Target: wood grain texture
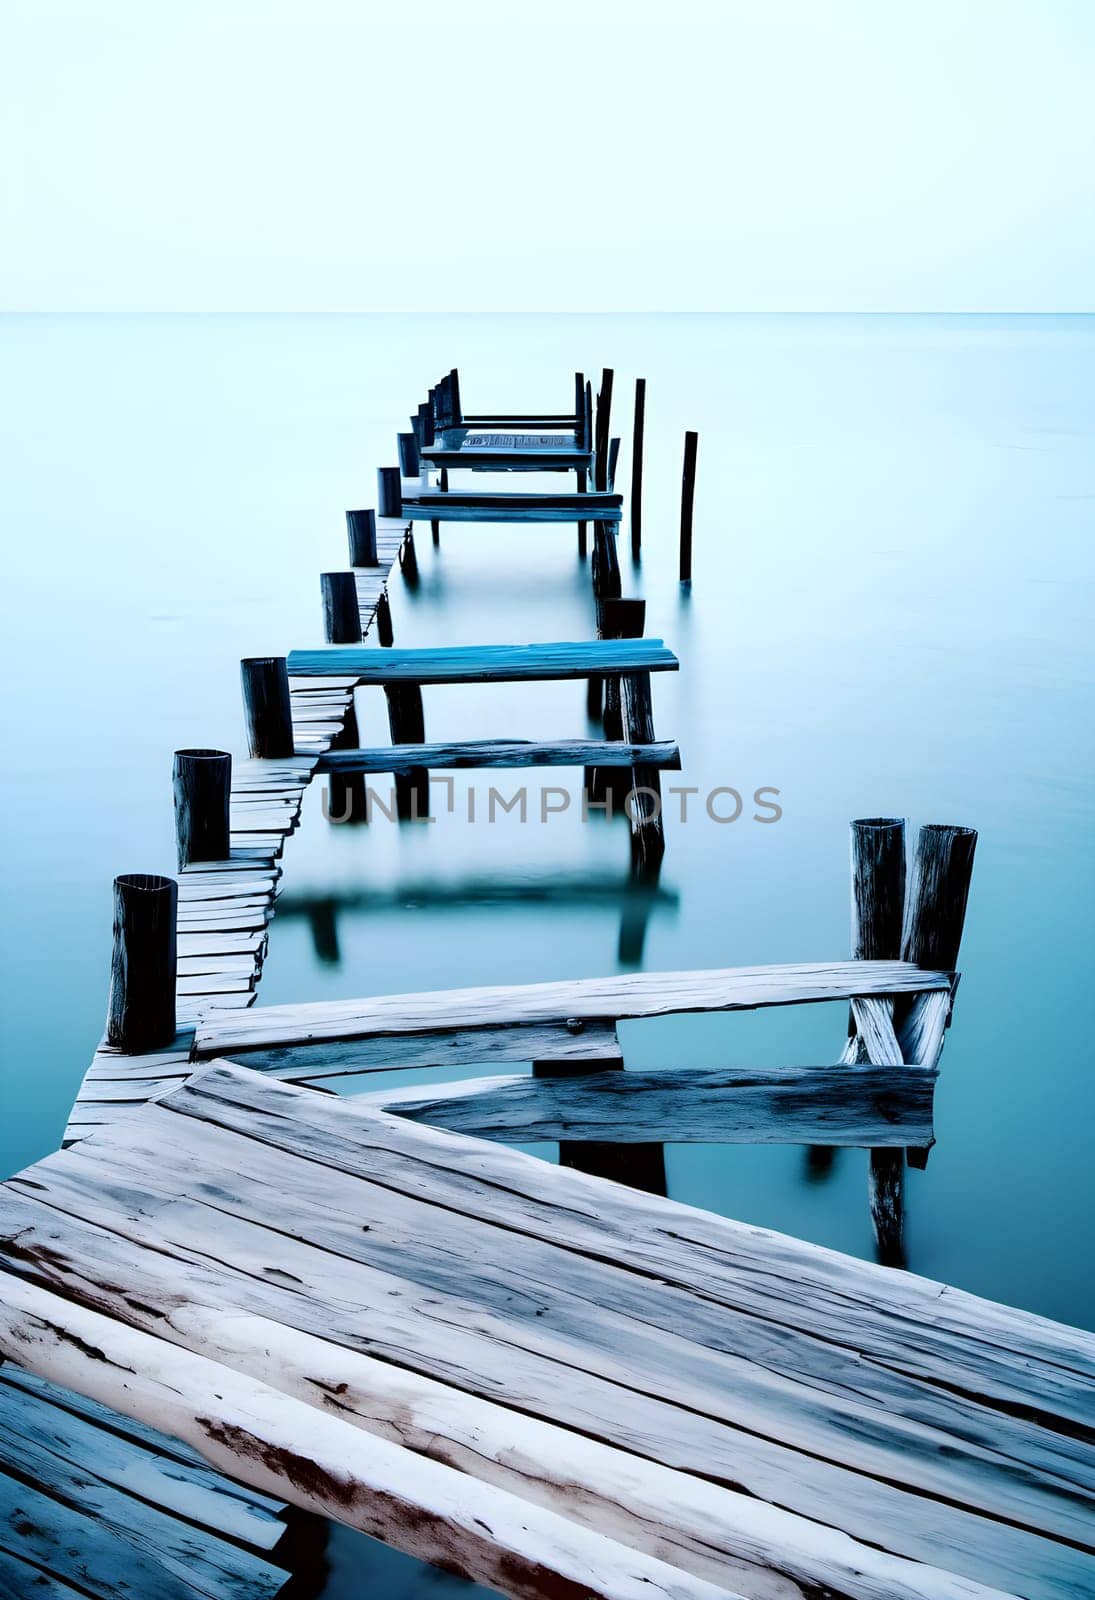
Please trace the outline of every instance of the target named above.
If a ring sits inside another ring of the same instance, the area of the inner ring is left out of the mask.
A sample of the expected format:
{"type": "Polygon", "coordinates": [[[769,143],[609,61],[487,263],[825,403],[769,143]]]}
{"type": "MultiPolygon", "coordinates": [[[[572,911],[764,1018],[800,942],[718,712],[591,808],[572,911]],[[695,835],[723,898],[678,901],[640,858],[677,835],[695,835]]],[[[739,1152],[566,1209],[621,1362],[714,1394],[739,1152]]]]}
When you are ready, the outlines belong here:
{"type": "Polygon", "coordinates": [[[901,1067],[866,1067],[852,1074],[841,1066],[632,1070],[559,1078],[512,1077],[471,1080],[424,1089],[398,1088],[361,1097],[369,1106],[479,1138],[499,1138],[516,1144],[545,1140],[580,1140],[760,1143],[821,1143],[866,1147],[930,1142],[935,1071],[901,1067]]]}
{"type": "MultiPolygon", "coordinates": [[[[522,1600],[541,1600],[547,1593],[568,1600],[734,1600],[731,1591],[689,1575],[510,1494],[387,1441],[210,1358],[115,1323],[17,1280],[8,1280],[0,1313],[0,1343],[10,1349],[14,1314],[36,1368],[100,1398],[120,1388],[121,1409],[155,1417],[158,1425],[186,1441],[213,1465],[266,1492],[284,1492],[292,1502],[394,1544],[412,1554],[522,1600]]],[[[181,1600],[182,1588],[155,1587],[134,1557],[130,1581],[112,1592],[127,1600],[181,1600]]]]}
{"type": "Polygon", "coordinates": [[[242,1019],[210,1019],[197,1030],[196,1051],[202,1055],[220,1055],[234,1048],[351,1038],[386,1033],[418,1033],[445,1028],[493,1027],[512,1023],[565,1022],[568,1018],[617,1020],[695,1011],[749,1009],[773,1005],[849,1000],[855,995],[916,993],[949,988],[950,976],[899,962],[846,962],[721,969],[693,972],[623,974],[532,985],[459,990],[263,1008],[242,1019]]]}
{"type": "MultiPolygon", "coordinates": [[[[690,1571],[725,1548],[736,1575],[770,1557],[769,1587],[742,1592],[815,1595],[829,1566],[801,1576],[802,1527],[782,1556],[769,1514],[824,1526],[828,1561],[845,1551],[846,1595],[878,1595],[899,1578],[926,1594],[960,1594],[965,1583],[1061,1600],[1083,1594],[1093,1571],[1084,1536],[1095,1466],[1080,1430],[1093,1414],[1095,1343],[1088,1336],[922,1282],[459,1137],[217,1066],[161,1102],[6,1185],[1,1247],[33,1288],[58,1290],[80,1309],[260,1375],[293,1369],[291,1385],[367,1429],[378,1425],[357,1358],[398,1365],[427,1381],[685,1476],[651,1533],[690,1571]],[[707,1552],[697,1552],[693,1480],[758,1502],[749,1538],[746,1507],[713,1524],[707,1552]],[[860,1565],[841,1539],[875,1551],[860,1565]],[[917,1563],[942,1570],[950,1587],[920,1572],[917,1563]],[[1014,1415],[1005,1396],[1024,1395],[1014,1415]]],[[[469,1469],[468,1418],[421,1437],[405,1415],[401,1440],[469,1469]]],[[[563,1500],[568,1520],[605,1516],[611,1481],[588,1485],[583,1469],[563,1500]]],[[[515,1462],[513,1453],[475,1479],[489,1485],[515,1462]]],[[[546,1469],[540,1495],[560,1495],[557,1469],[546,1469]]],[[[113,1378],[75,1347],[96,1382],[113,1378]]]]}

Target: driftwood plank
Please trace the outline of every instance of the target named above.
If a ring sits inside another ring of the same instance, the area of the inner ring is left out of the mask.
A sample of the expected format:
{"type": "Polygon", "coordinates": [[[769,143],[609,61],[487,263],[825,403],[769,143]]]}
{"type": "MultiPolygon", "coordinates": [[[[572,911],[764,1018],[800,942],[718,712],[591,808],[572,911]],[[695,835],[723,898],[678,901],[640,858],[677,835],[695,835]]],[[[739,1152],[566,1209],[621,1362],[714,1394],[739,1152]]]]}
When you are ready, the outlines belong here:
{"type": "Polygon", "coordinates": [[[366,1105],[474,1137],[502,1139],[514,1143],[555,1140],[788,1143],[899,1147],[930,1142],[935,1071],[866,1067],[850,1074],[845,1067],[809,1067],[697,1069],[592,1073],[578,1078],[486,1077],[422,1089],[396,1088],[361,1097],[366,1105]]]}
{"type": "Polygon", "coordinates": [[[764,1006],[852,999],[856,995],[912,993],[950,988],[950,976],[900,962],[842,962],[662,973],[642,973],[530,985],[459,990],[265,1008],[239,1019],[211,1018],[197,1029],[197,1052],[214,1056],[239,1048],[387,1033],[418,1033],[438,1029],[599,1018],[616,1020],[695,1011],[750,1009],[764,1006]]]}
{"type": "Polygon", "coordinates": [[[368,685],[402,682],[425,684],[562,680],[585,677],[591,673],[628,670],[669,671],[678,669],[677,657],[659,639],[599,640],[521,645],[492,645],[406,650],[392,648],[379,650],[342,646],[293,651],[288,658],[289,673],[353,672],[357,683],[368,685]]]}

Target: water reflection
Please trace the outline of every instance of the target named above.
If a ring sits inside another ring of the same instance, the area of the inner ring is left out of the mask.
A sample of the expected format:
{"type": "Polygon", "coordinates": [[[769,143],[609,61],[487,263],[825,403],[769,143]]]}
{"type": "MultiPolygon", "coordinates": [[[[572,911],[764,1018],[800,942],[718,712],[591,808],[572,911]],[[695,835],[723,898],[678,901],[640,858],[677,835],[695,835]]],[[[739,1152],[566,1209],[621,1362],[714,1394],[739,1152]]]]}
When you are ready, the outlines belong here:
{"type": "Polygon", "coordinates": [[[651,919],[659,913],[676,916],[680,908],[680,891],[655,877],[617,876],[594,870],[572,871],[541,878],[529,877],[519,873],[465,878],[447,882],[429,879],[401,881],[390,887],[354,886],[285,891],[277,901],[277,923],[303,918],[310,926],[316,959],[327,966],[338,966],[342,960],[338,928],[340,917],[363,918],[405,909],[460,916],[470,908],[507,907],[570,909],[577,913],[594,908],[615,907],[619,917],[617,954],[620,966],[640,966],[651,919]]]}

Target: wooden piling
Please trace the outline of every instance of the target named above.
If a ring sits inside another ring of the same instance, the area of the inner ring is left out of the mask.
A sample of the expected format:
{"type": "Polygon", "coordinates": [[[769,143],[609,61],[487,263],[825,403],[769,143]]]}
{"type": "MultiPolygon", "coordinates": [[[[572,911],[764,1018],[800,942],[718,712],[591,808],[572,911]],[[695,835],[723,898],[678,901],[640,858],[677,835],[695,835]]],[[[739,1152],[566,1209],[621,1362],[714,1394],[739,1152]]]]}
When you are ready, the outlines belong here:
{"type": "Polygon", "coordinates": [[[680,532],[680,555],[679,578],[682,583],[691,583],[692,577],[693,514],[698,436],[697,432],[686,432],[683,459],[680,532]]]}
{"type": "Polygon", "coordinates": [[[376,532],[376,513],[372,508],[346,511],[350,561],[352,567],[374,567],[379,565],[376,532]]]}
{"type": "Polygon", "coordinates": [[[947,825],[925,825],[920,830],[911,879],[907,920],[902,949],[902,959],[943,971],[953,970],[957,963],[963,929],[977,838],[976,829],[947,825]]]}
{"type": "Polygon", "coordinates": [[[619,523],[595,522],[593,533],[592,584],[594,595],[600,600],[619,597],[622,585],[617,548],[619,523]]]}
{"type": "Polygon", "coordinates": [[[604,368],[602,375],[602,382],[597,399],[595,427],[594,487],[600,491],[607,491],[609,480],[609,464],[611,409],[614,379],[613,368],[604,368]]]}
{"type": "MultiPolygon", "coordinates": [[[[366,780],[363,775],[332,772],[329,776],[326,813],[328,821],[335,825],[368,821],[368,810],[366,780]]],[[[351,701],[344,716],[342,726],[331,742],[331,750],[357,749],[361,742],[355,704],[351,701]]]]}
{"type": "Polygon", "coordinates": [[[289,685],[285,657],[244,658],[241,662],[241,675],[249,753],[255,759],[274,759],[293,755],[295,751],[289,685]]]}
{"type": "MultiPolygon", "coordinates": [[[[588,521],[579,521],[577,525],[578,535],[578,551],[580,559],[584,560],[588,553],[588,521]]],[[[575,474],[575,487],[577,493],[586,493],[588,488],[588,471],[584,468],[578,468],[575,474]]]]}
{"type": "Polygon", "coordinates": [[[420,462],[417,439],[414,432],[397,434],[397,440],[401,477],[416,479],[420,476],[420,462]]]}
{"type": "MultiPolygon", "coordinates": [[[[424,710],[421,689],[417,684],[394,683],[384,685],[392,744],[420,744],[424,742],[424,710]]],[[[405,774],[396,774],[395,785],[398,817],[402,820],[421,820],[429,815],[429,787],[428,768],[414,768],[405,774]]]]}
{"type": "MultiPolygon", "coordinates": [[[[931,961],[935,970],[954,970],[958,960],[977,838],[976,830],[954,825],[924,825],[920,830],[910,885],[901,958],[925,966],[931,961]]],[[[921,1170],[927,1166],[928,1148],[914,1147],[907,1151],[908,1165],[921,1170]]],[[[895,1021],[899,1026],[911,1008],[902,1001],[895,1002],[895,1021]]]]}
{"type": "MultiPolygon", "coordinates": [[[[601,604],[598,636],[607,639],[639,638],[643,635],[645,624],[646,602],[642,599],[614,597],[605,599],[601,604]]],[[[618,675],[604,678],[604,696],[603,725],[606,739],[621,741],[624,737],[622,714],[621,679],[618,675]]]]}
{"type": "MultiPolygon", "coordinates": [[[[650,1194],[664,1196],[668,1194],[663,1143],[659,1142],[618,1142],[599,1140],[559,1140],[559,1166],[612,1180],[650,1194]]],[[[622,1063],[609,1063],[602,1059],[593,1058],[586,1062],[578,1060],[533,1062],[532,1075],[537,1078],[560,1077],[575,1077],[612,1070],[623,1070],[622,1063]]]]}
{"type": "Polygon", "coordinates": [[[352,571],[325,572],[320,576],[325,638],[328,644],[361,644],[362,631],[356,579],[352,571]]]}
{"type": "Polygon", "coordinates": [[[110,1045],[132,1055],[165,1047],[175,1039],[177,956],[176,943],[177,885],[174,879],[152,874],[127,874],[114,879],[113,947],[106,1038],[110,1045]]]}
{"type": "Polygon", "coordinates": [[[632,556],[635,561],[640,560],[642,531],[642,493],[646,379],[637,378],[635,384],[633,427],[632,470],[630,492],[629,520],[632,556]]]}
{"type": "Polygon", "coordinates": [[[852,953],[855,960],[897,959],[901,946],[905,896],[905,826],[902,818],[865,818],[851,822],[852,882],[853,903],[852,926],[852,953]]]}
{"type": "MultiPolygon", "coordinates": [[[[432,543],[437,548],[440,544],[440,520],[435,518],[431,520],[431,533],[432,543]]],[[[438,490],[447,493],[449,486],[448,468],[441,468],[438,477],[438,490]]]]}
{"type": "Polygon", "coordinates": [[[378,500],[377,511],[380,516],[387,518],[399,518],[402,513],[401,476],[399,467],[382,467],[377,470],[378,490],[378,500]]]}
{"type": "Polygon", "coordinates": [[[232,759],[230,754],[216,749],[180,749],[174,753],[173,786],[178,865],[180,870],[193,862],[227,860],[230,853],[230,795],[232,759]]]}
{"type": "MultiPolygon", "coordinates": [[[[855,960],[897,959],[900,950],[905,898],[905,863],[904,820],[893,818],[865,818],[851,823],[852,879],[852,952],[855,960]]],[[[880,1261],[896,1266],[903,1263],[904,1191],[904,1155],[900,1149],[872,1149],[869,1154],[868,1199],[880,1261]]]]}
{"type": "Polygon", "coordinates": [[[394,633],[389,600],[386,589],[378,597],[375,610],[375,619],[379,644],[383,647],[390,648],[394,643],[394,633]]]}

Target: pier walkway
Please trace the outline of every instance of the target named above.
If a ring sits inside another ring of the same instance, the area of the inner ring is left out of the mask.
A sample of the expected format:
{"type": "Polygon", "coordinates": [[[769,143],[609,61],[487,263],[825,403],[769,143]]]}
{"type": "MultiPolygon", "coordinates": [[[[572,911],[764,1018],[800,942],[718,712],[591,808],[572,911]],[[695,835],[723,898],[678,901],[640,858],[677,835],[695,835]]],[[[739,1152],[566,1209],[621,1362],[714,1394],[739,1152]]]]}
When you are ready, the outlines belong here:
{"type": "Polygon", "coordinates": [[[1076,1600],[1093,1592],[1095,1339],[985,1300],[482,1143],[216,1061],[152,1105],[20,1174],[4,1186],[0,1352],[187,1442],[211,1464],[261,1491],[349,1524],[513,1596],[715,1597],[965,1600],[1001,1593],[1036,1600],[1076,1600]]]}

